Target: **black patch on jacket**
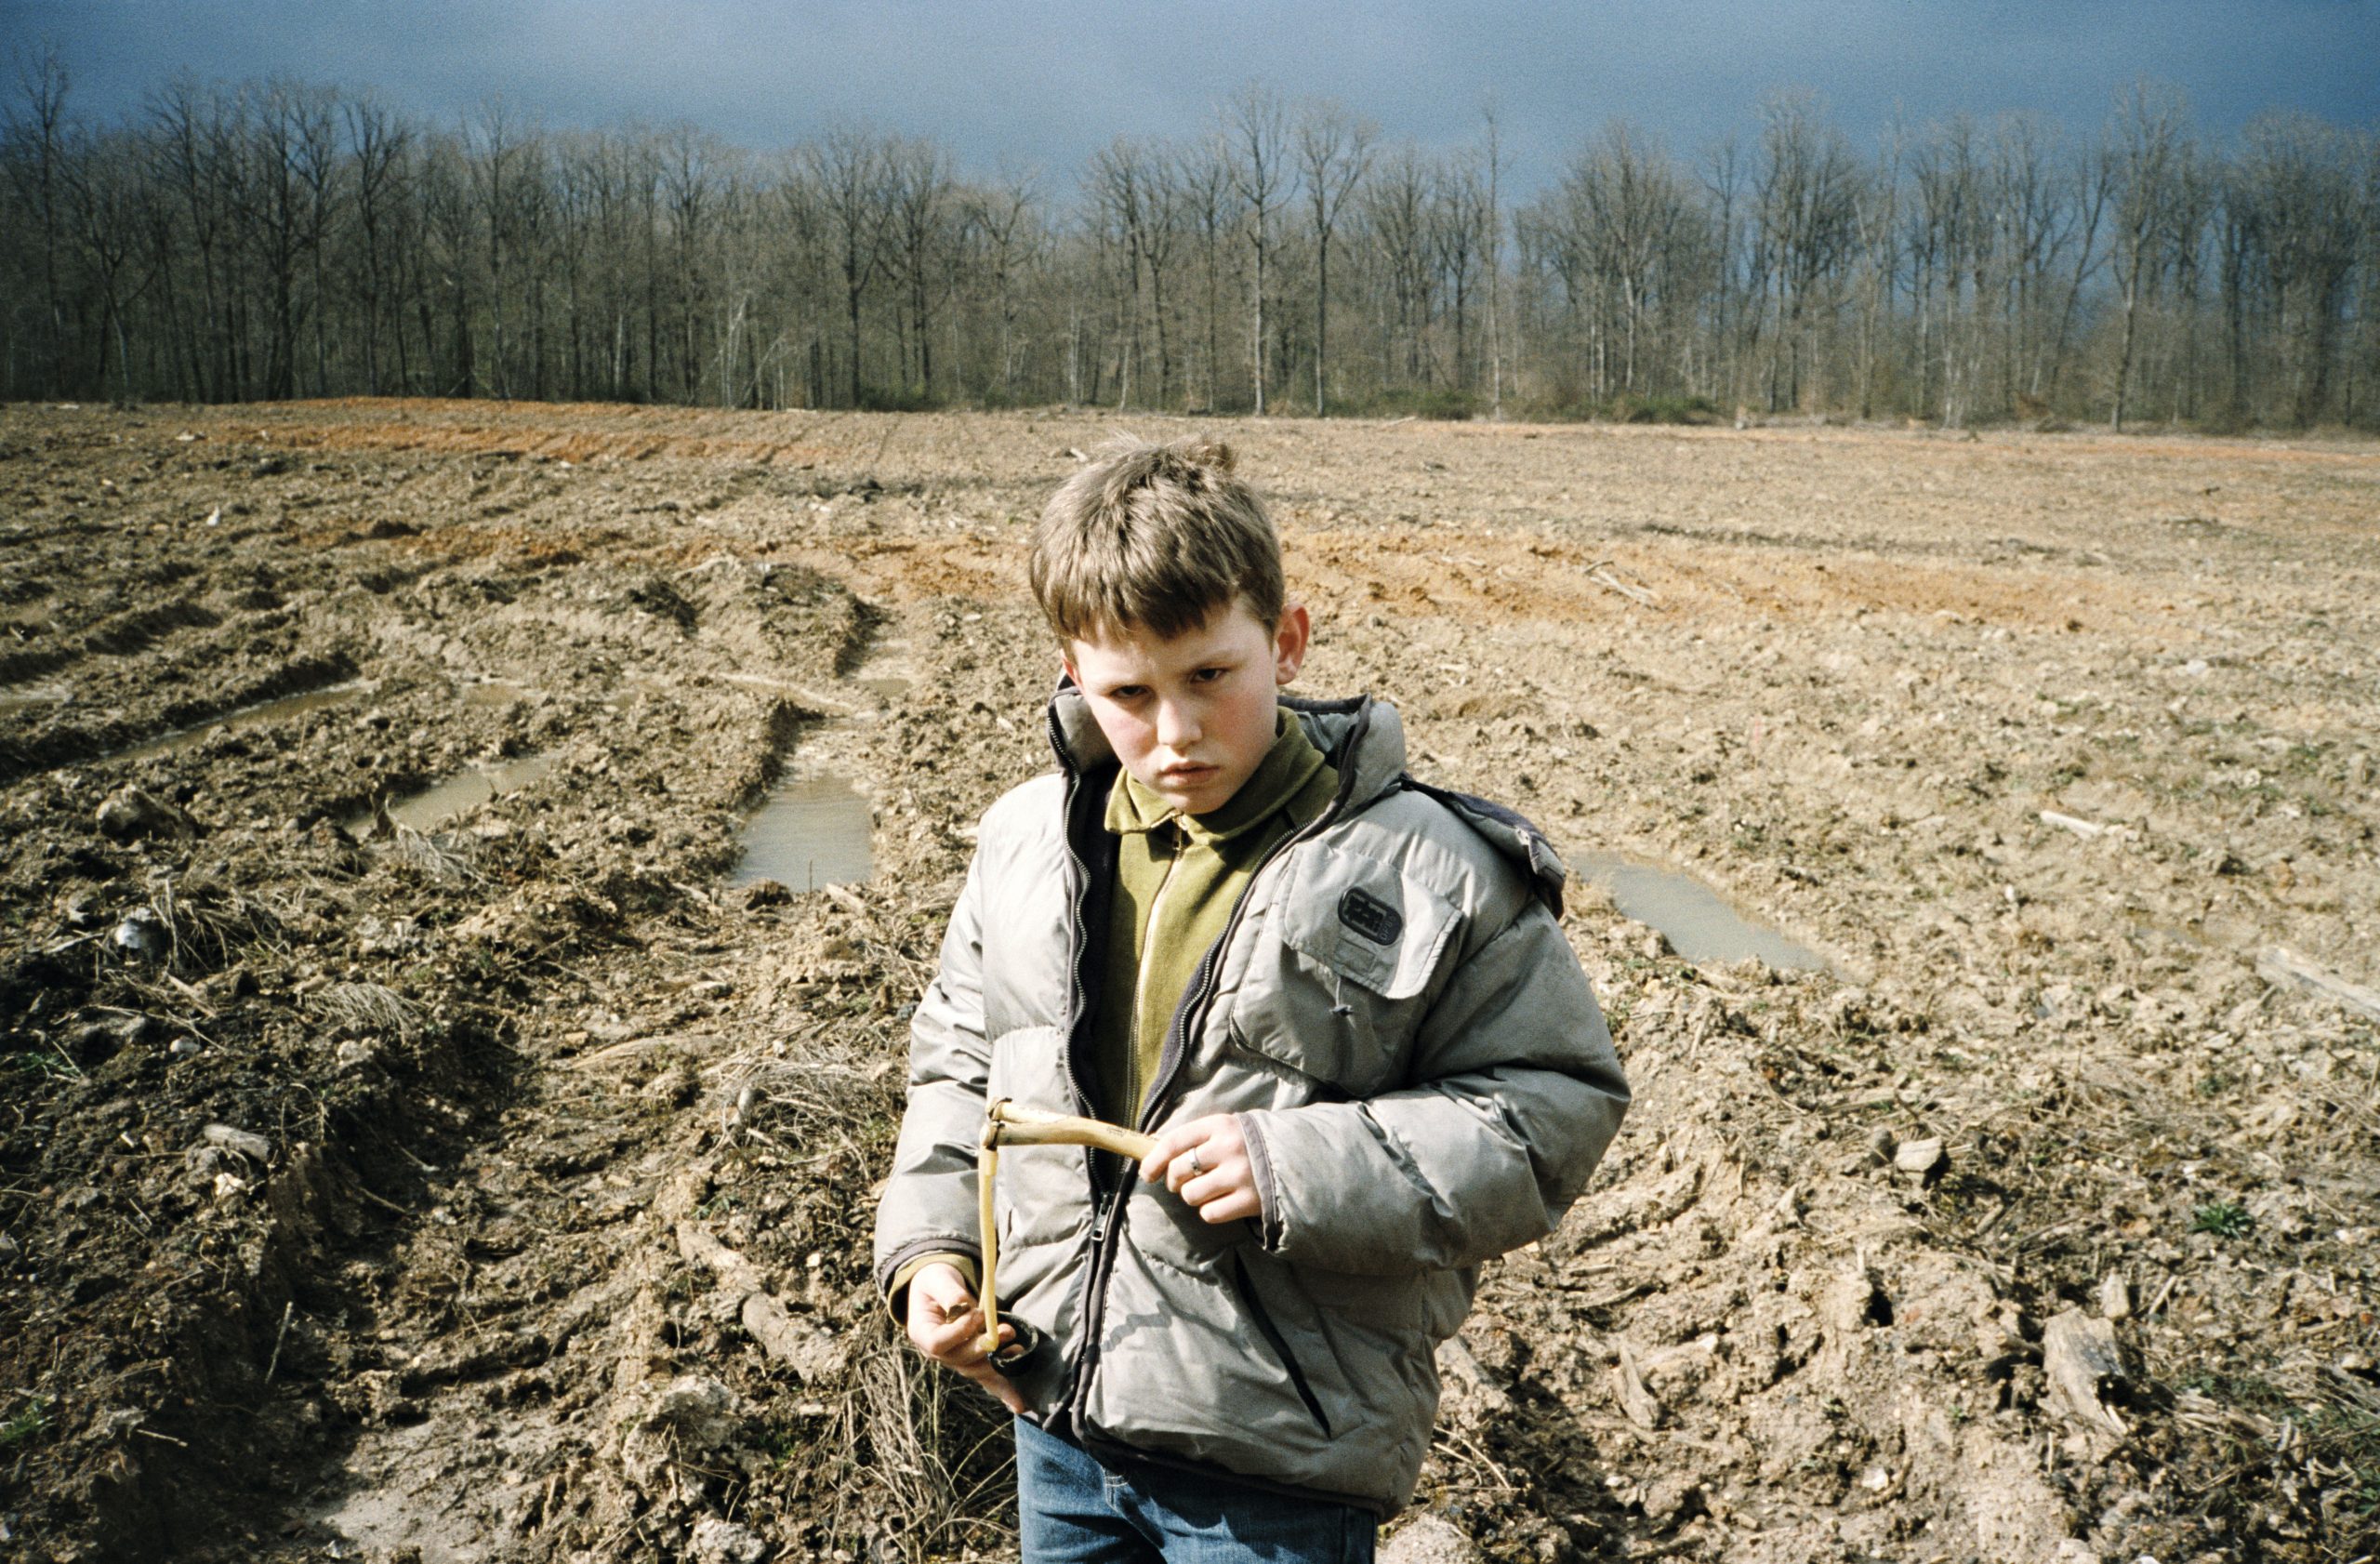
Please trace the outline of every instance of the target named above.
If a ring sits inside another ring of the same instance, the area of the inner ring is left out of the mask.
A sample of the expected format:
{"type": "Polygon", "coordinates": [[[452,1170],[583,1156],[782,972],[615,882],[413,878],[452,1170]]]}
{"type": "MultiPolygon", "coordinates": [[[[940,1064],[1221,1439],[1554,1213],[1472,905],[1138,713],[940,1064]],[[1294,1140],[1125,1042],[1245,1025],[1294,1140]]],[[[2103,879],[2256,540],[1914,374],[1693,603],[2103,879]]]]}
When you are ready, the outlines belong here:
{"type": "Polygon", "coordinates": [[[1403,932],[1404,921],[1399,911],[1369,895],[1359,887],[1351,887],[1343,895],[1338,906],[1338,917],[1344,925],[1360,936],[1382,947],[1394,944],[1403,932]]]}

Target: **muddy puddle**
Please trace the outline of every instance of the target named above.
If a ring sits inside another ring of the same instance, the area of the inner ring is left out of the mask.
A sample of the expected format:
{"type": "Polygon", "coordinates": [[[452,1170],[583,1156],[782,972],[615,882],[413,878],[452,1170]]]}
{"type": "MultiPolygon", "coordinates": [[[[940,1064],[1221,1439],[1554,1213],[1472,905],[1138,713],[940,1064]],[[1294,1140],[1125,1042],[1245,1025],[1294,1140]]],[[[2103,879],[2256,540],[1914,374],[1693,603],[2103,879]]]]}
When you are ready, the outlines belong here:
{"type": "Polygon", "coordinates": [[[1660,931],[1678,956],[1691,962],[1715,964],[1753,958],[1775,969],[1830,971],[1830,962],[1778,931],[1746,920],[1719,895],[1687,875],[1606,852],[1584,852],[1576,855],[1574,866],[1608,893],[1622,915],[1660,931]]]}
{"type": "Polygon", "coordinates": [[[489,679],[461,686],[460,695],[463,705],[469,708],[502,708],[519,700],[533,697],[542,693],[532,687],[507,681],[489,679]]]}
{"type": "MultiPolygon", "coordinates": [[[[874,874],[872,806],[846,774],[830,768],[789,767],[738,833],[744,852],[729,881],[736,886],[772,880],[798,893],[829,885],[863,883],[874,874]]],[[[866,698],[858,713],[828,720],[809,730],[803,747],[832,749],[834,741],[905,697],[916,683],[904,659],[906,643],[886,641],[872,647],[867,657],[840,683],[866,698]]]]}
{"type": "Polygon", "coordinates": [[[158,736],[106,758],[111,761],[139,761],[185,750],[217,735],[255,728],[352,701],[376,687],[370,681],[355,680],[241,708],[211,720],[158,736]]]}
{"type": "MultiPolygon", "coordinates": [[[[387,812],[392,823],[421,832],[435,829],[483,805],[524,788],[547,775],[555,763],[549,755],[536,753],[524,756],[483,761],[440,779],[425,790],[388,803],[387,812]]],[[[372,812],[364,811],[341,823],[352,834],[361,835],[373,826],[372,812]]]]}
{"type": "Polygon", "coordinates": [[[745,851],[730,881],[738,886],[771,879],[797,892],[830,885],[865,882],[874,872],[870,804],[841,774],[829,773],[780,780],[740,833],[745,851]]]}

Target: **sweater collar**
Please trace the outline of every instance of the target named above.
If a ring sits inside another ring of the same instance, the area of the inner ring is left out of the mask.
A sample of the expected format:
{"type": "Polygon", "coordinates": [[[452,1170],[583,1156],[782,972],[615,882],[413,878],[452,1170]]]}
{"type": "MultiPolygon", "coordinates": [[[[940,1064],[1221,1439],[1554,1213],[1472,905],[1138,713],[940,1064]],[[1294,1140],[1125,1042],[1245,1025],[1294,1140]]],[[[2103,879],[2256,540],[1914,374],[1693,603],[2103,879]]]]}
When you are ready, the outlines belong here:
{"type": "Polygon", "coordinates": [[[1326,763],[1300,722],[1285,710],[1277,714],[1276,737],[1253,774],[1222,807],[1200,815],[1178,815],[1173,806],[1120,767],[1108,795],[1104,822],[1107,829],[1119,834],[1146,831],[1178,817],[1186,835],[1205,846],[1230,840],[1260,825],[1294,800],[1326,763]]]}

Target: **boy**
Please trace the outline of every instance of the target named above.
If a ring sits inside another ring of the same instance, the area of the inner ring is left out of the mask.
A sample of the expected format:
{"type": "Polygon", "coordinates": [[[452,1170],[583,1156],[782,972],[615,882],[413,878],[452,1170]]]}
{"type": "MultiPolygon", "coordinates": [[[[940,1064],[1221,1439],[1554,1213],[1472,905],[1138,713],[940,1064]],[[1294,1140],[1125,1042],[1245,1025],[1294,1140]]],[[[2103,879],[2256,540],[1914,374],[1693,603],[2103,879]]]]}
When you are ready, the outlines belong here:
{"type": "Polygon", "coordinates": [[[1218,444],[1111,446],[1051,499],[1032,546],[1032,588],[1060,643],[1064,678],[1048,715],[1060,771],[1017,787],[991,808],[914,1031],[908,1107],[876,1228],[878,1275],[919,1348],[986,1389],[1015,1412],[1025,1558],[1369,1558],[1376,1522],[1408,1501],[1435,1417],[1435,1349],[1467,1312],[1479,1263],[1551,1231],[1613,1135],[1629,1096],[1598,1006],[1557,924],[1563,867],[1517,815],[1408,779],[1395,711],[1368,698],[1308,703],[1280,696],[1308,649],[1308,612],[1285,601],[1278,544],[1263,507],[1218,444]],[[1108,1153],[1049,1146],[1004,1155],[997,1183],[1001,1355],[983,1353],[975,1157],[987,1101],[1103,1118],[1156,1134],[1137,1168],[1108,1153]]]}

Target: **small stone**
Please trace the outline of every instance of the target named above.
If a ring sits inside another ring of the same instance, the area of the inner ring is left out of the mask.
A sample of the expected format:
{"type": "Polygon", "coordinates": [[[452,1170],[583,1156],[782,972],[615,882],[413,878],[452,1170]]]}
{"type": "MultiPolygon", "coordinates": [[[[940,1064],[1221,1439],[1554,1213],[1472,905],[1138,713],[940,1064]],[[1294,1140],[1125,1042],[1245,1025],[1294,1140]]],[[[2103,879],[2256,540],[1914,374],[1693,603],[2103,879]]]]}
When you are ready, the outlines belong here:
{"type": "Polygon", "coordinates": [[[1880,1165],[1892,1163],[1898,1149],[1897,1137],[1887,1128],[1878,1127],[1869,1138],[1870,1150],[1874,1161],[1880,1165]]]}
{"type": "Polygon", "coordinates": [[[725,1443],[732,1435],[739,1413],[734,1393],[720,1382],[700,1376],[681,1376],[661,1390],[644,1425],[647,1428],[672,1427],[691,1451],[710,1451],[725,1443]]]}
{"type": "Polygon", "coordinates": [[[210,1123],[201,1133],[205,1144],[216,1146],[259,1164],[269,1160],[271,1144],[265,1136],[219,1123],[210,1123]]]}
{"type": "Polygon", "coordinates": [[[128,784],[110,795],[99,808],[94,821],[102,834],[120,843],[149,836],[183,836],[196,834],[196,824],[181,808],[156,798],[136,785],[128,784]]]}
{"type": "Polygon", "coordinates": [[[760,1564],[767,1555],[768,1546],[761,1537],[748,1528],[712,1516],[695,1522],[690,1540],[691,1555],[702,1564],[760,1564]]]}
{"type": "Polygon", "coordinates": [[[184,1037],[176,1040],[169,1047],[168,1053],[176,1058],[188,1058],[195,1055],[202,1051],[202,1045],[193,1038],[184,1037]]]}
{"type": "Polygon", "coordinates": [[[377,1046],[370,1041],[350,1040],[339,1043],[335,1051],[335,1064],[342,1070],[350,1070],[364,1067],[374,1061],[377,1054],[377,1046]]]}
{"type": "Polygon", "coordinates": [[[1381,1564],[1485,1564],[1485,1555],[1462,1531],[1440,1516],[1426,1513],[1403,1526],[1382,1544],[1378,1557],[1381,1564]]]}
{"type": "Polygon", "coordinates": [[[700,1077],[690,1064],[681,1061],[659,1071],[641,1088],[639,1094],[645,1099],[673,1107],[681,1106],[692,1100],[700,1091],[700,1077]]]}
{"type": "Polygon", "coordinates": [[[741,890],[740,905],[747,910],[787,905],[792,900],[790,890],[780,881],[765,878],[754,881],[741,890]]]}
{"type": "Polygon", "coordinates": [[[2120,1273],[2110,1272],[2101,1280],[2099,1295],[2102,1317],[2111,1321],[2126,1319],[2132,1314],[2132,1295],[2129,1284],[2120,1273]]]}
{"type": "Polygon", "coordinates": [[[121,954],[139,961],[155,961],[165,957],[171,948],[171,936],[163,919],[153,908],[144,906],[128,912],[119,921],[110,936],[111,946],[121,954]]]}
{"type": "Polygon", "coordinates": [[[1902,1172],[1933,1176],[1947,1166],[1949,1159],[1942,1139],[1931,1137],[1901,1143],[1894,1155],[1894,1166],[1902,1172]]]}
{"type": "Polygon", "coordinates": [[[1700,1486],[1690,1475],[1671,1473],[1651,1478],[1643,1489],[1642,1504],[1647,1522],[1658,1528],[1669,1529],[1682,1524],[1705,1509],[1706,1498],[1700,1486]]]}

